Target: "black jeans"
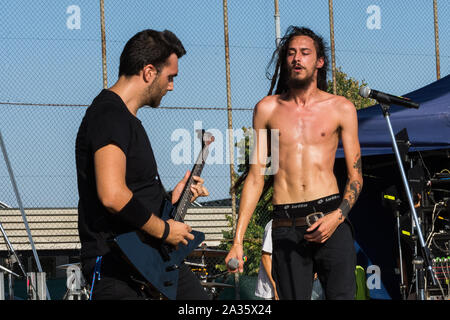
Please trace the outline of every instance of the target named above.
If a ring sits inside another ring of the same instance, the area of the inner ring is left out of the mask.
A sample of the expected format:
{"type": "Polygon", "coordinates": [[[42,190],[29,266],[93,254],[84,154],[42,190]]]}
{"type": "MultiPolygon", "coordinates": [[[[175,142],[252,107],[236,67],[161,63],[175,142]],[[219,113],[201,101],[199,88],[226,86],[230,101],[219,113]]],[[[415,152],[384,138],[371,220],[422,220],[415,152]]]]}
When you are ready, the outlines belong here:
{"type": "MultiPolygon", "coordinates": [[[[277,291],[280,299],[299,300],[310,300],[312,291],[314,273],[317,272],[325,294],[326,299],[354,299],[356,291],[355,269],[356,265],[356,254],[354,246],[352,228],[346,218],[344,223],[340,224],[331,237],[324,244],[307,242],[304,238],[307,226],[295,227],[281,227],[272,229],[273,253],[273,260],[272,275],[276,283],[277,291]]],[[[274,206],[274,220],[278,218],[289,218],[305,216],[316,211],[329,212],[336,209],[341,201],[339,196],[335,195],[300,204],[274,206]]]]}
{"type": "MultiPolygon", "coordinates": [[[[132,270],[130,266],[125,263],[122,259],[111,252],[102,257],[100,269],[100,281],[96,278],[94,282],[94,288],[92,294],[92,300],[141,300],[150,299],[151,297],[146,291],[142,290],[142,284],[135,280],[142,281],[142,278],[132,270]]],[[[179,276],[177,292],[177,300],[209,300],[210,298],[207,293],[201,285],[199,280],[187,265],[181,264],[179,271],[179,276]]],[[[92,285],[92,281],[94,273],[96,258],[83,261],[83,274],[87,282],[92,285]]]]}

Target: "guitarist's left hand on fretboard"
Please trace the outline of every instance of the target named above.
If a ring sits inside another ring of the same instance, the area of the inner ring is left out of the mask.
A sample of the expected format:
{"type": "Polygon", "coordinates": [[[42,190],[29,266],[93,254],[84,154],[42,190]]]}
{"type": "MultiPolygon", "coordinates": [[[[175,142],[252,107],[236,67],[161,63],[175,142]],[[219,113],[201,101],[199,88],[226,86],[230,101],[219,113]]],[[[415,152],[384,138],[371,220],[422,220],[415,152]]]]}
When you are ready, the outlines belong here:
{"type": "Polygon", "coordinates": [[[190,189],[192,193],[192,197],[190,201],[191,202],[195,201],[198,197],[205,197],[209,196],[209,192],[205,186],[204,185],[204,179],[200,177],[196,176],[191,177],[193,178],[193,179],[196,183],[191,185],[190,188],[190,189]]]}
{"type": "Polygon", "coordinates": [[[189,202],[195,201],[199,197],[205,197],[209,196],[209,192],[204,185],[204,179],[198,176],[193,176],[190,180],[190,171],[188,170],[183,178],[175,187],[170,193],[172,205],[178,202],[185,187],[186,183],[191,183],[189,190],[190,190],[189,196],[190,196],[189,202]]]}

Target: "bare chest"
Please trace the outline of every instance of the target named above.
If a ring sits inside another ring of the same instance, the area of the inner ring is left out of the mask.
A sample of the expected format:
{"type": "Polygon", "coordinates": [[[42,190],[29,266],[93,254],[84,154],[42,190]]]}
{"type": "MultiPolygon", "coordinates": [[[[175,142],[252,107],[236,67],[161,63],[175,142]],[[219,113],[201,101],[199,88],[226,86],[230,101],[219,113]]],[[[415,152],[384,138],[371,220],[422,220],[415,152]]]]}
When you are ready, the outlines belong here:
{"type": "Polygon", "coordinates": [[[339,126],[339,123],[334,112],[326,109],[321,110],[278,110],[271,119],[269,124],[271,129],[275,129],[279,130],[279,141],[280,147],[300,144],[304,146],[308,146],[319,145],[333,142],[337,139],[339,126]]]}

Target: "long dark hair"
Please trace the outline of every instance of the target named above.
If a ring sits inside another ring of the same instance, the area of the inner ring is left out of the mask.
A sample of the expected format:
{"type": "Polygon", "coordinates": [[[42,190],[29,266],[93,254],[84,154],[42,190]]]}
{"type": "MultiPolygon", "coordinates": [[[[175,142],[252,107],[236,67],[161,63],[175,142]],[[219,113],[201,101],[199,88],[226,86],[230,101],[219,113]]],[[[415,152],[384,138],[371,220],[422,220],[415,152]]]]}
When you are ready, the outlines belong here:
{"type": "Polygon", "coordinates": [[[323,58],[325,64],[318,70],[317,81],[317,87],[325,92],[328,87],[327,78],[327,74],[329,62],[327,55],[327,49],[324,41],[322,37],[316,34],[311,30],[304,27],[290,26],[274,52],[271,60],[266,70],[266,75],[269,80],[271,80],[271,84],[268,95],[272,95],[273,89],[277,83],[275,94],[281,94],[288,91],[287,83],[288,79],[286,63],[286,56],[289,44],[292,38],[296,36],[309,36],[314,42],[317,54],[317,58],[323,58]],[[274,69],[271,73],[272,67],[274,69]]]}
{"type": "MultiPolygon", "coordinates": [[[[288,91],[288,87],[287,82],[288,80],[286,64],[286,56],[289,43],[294,36],[307,36],[313,39],[317,54],[317,58],[323,58],[324,62],[323,66],[318,70],[317,83],[317,87],[325,92],[328,87],[327,78],[327,74],[329,62],[327,55],[327,50],[323,38],[316,34],[310,29],[303,27],[290,26],[274,52],[266,70],[266,77],[272,81],[268,95],[272,95],[273,89],[277,83],[275,94],[281,94],[288,91]],[[274,66],[274,69],[272,73],[270,71],[274,66]]],[[[236,192],[243,183],[248,175],[250,167],[250,163],[245,163],[244,172],[238,178],[230,190],[230,192],[236,192]]],[[[265,195],[273,184],[274,176],[270,175],[264,179],[265,181],[262,193],[261,198],[265,198],[265,195]]],[[[266,199],[263,204],[266,209],[271,199],[266,199]]]]}
{"type": "Polygon", "coordinates": [[[125,75],[126,76],[137,75],[143,67],[149,64],[153,64],[158,71],[163,66],[167,59],[172,53],[176,54],[178,58],[182,57],[186,52],[186,51],[181,42],[173,32],[167,30],[159,31],[148,29],[135,34],[126,44],[120,57],[119,76],[125,75]]]}

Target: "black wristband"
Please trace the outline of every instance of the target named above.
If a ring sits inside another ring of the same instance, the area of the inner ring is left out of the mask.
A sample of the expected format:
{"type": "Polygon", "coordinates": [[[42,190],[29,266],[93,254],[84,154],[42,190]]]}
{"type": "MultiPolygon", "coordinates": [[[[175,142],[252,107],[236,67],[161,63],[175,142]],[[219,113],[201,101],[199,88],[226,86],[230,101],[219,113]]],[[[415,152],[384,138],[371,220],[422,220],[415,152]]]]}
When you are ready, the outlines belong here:
{"type": "Polygon", "coordinates": [[[149,220],[152,214],[134,195],[125,206],[118,212],[114,215],[119,221],[127,224],[137,229],[141,229],[144,224],[149,220]]]}
{"type": "Polygon", "coordinates": [[[165,241],[167,238],[169,234],[170,230],[170,225],[166,222],[168,221],[164,221],[165,226],[163,234],[161,238],[161,241],[165,241]]]}

